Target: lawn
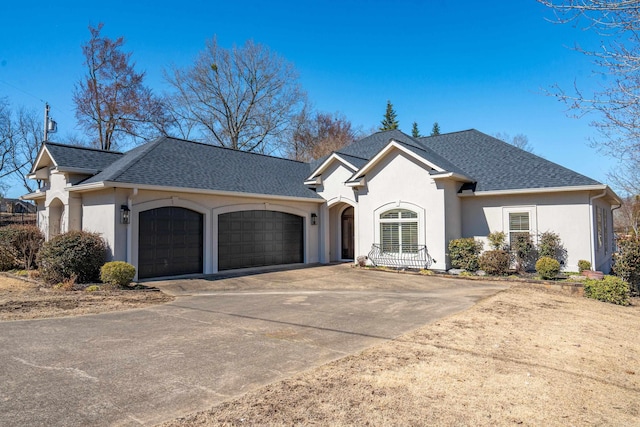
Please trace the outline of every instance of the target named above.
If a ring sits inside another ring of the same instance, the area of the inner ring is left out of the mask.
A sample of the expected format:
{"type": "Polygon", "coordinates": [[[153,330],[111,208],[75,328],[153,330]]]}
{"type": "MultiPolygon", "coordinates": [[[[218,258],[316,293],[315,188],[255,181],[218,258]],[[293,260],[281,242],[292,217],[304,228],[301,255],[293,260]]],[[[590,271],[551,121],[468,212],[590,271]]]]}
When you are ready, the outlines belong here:
{"type": "Polygon", "coordinates": [[[421,328],[392,341],[258,389],[206,411],[189,415],[163,425],[166,426],[213,425],[403,425],[596,425],[629,426],[640,424],[640,300],[634,299],[631,307],[622,307],[548,290],[538,286],[520,284],[482,301],[470,309],[421,328]]]}

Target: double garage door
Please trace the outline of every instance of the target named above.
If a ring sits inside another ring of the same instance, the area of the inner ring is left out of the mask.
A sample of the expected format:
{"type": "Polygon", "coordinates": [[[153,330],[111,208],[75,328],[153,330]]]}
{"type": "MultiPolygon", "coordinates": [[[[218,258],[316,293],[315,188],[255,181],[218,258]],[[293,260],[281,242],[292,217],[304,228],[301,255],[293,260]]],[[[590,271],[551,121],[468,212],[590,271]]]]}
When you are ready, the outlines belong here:
{"type": "MultiPolygon", "coordinates": [[[[281,212],[259,210],[226,213],[218,216],[218,271],[223,270],[303,262],[303,217],[281,212]]],[[[139,278],[146,278],[196,273],[203,273],[204,236],[203,215],[188,209],[177,207],[164,207],[141,212],[139,218],[139,278]]]]}

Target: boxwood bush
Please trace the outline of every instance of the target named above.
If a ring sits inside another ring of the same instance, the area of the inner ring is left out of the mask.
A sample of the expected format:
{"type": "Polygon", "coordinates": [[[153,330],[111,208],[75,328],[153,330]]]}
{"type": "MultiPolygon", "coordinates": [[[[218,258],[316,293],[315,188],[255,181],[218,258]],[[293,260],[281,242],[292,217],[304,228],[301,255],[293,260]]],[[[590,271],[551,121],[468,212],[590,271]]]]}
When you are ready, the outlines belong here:
{"type": "Polygon", "coordinates": [[[504,275],[508,272],[511,261],[511,256],[509,252],[504,250],[493,250],[482,253],[479,258],[479,268],[487,273],[486,274],[499,276],[504,275]]]}
{"type": "Polygon", "coordinates": [[[552,279],[556,277],[560,270],[560,264],[555,258],[544,256],[537,260],[535,267],[537,272],[542,279],[552,279]]]}
{"type": "Polygon", "coordinates": [[[584,271],[589,270],[591,269],[591,265],[590,261],[586,260],[579,260],[578,263],[579,272],[581,273],[584,271]]]}
{"type": "Polygon", "coordinates": [[[622,279],[618,277],[607,275],[601,280],[588,279],[584,281],[584,293],[585,297],[596,299],[602,301],[624,306],[629,305],[630,289],[629,284],[622,279]]]}
{"type": "Polygon", "coordinates": [[[477,241],[473,238],[464,238],[460,239],[451,240],[448,245],[451,264],[454,268],[459,268],[474,272],[478,270],[479,266],[479,255],[483,246],[482,242],[477,241]]]}
{"type": "Polygon", "coordinates": [[[100,278],[103,283],[105,283],[117,286],[126,286],[130,284],[134,277],[136,271],[134,266],[128,263],[121,261],[112,261],[103,265],[100,270],[100,278]]]}
{"type": "Polygon", "coordinates": [[[99,278],[100,268],[105,263],[107,246],[104,240],[96,233],[81,231],[72,231],[56,236],[44,244],[38,255],[38,263],[41,277],[47,282],[52,284],[59,283],[74,277],[78,283],[86,283],[95,281],[99,278]]]}

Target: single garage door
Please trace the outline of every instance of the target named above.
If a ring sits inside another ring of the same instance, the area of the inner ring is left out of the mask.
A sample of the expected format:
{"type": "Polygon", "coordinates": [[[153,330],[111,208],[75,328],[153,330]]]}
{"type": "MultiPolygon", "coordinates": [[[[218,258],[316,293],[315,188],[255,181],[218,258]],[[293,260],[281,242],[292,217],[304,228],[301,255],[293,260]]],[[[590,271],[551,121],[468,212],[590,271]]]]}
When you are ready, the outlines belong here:
{"type": "Polygon", "coordinates": [[[187,209],[178,207],[163,207],[140,212],[139,217],[139,243],[138,274],[139,278],[146,278],[198,273],[203,273],[203,214],[187,209]]]}
{"type": "Polygon", "coordinates": [[[281,212],[261,210],[234,212],[218,215],[218,270],[223,270],[303,262],[303,218],[299,216],[281,212]]]}

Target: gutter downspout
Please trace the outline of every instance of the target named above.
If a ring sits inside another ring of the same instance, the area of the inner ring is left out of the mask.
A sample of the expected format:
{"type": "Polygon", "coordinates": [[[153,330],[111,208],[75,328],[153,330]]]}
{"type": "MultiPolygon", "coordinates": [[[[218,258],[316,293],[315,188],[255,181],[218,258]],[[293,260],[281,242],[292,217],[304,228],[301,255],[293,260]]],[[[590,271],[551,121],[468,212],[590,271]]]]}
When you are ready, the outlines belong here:
{"type": "MultiPolygon", "coordinates": [[[[127,199],[127,205],[130,211],[130,216],[131,214],[130,220],[128,225],[127,223],[126,246],[126,253],[127,263],[132,264],[133,266],[132,253],[132,223],[133,219],[132,210],[132,205],[133,199],[137,196],[138,192],[138,188],[134,188],[132,192],[127,199]]],[[[136,269],[136,278],[137,276],[137,267],[136,269]]]]}
{"type": "Polygon", "coordinates": [[[596,270],[596,264],[595,262],[596,258],[595,237],[596,231],[594,227],[594,223],[593,200],[604,197],[607,193],[606,188],[602,193],[594,196],[590,197],[589,202],[590,227],[590,239],[591,259],[591,263],[592,269],[596,270]]]}

